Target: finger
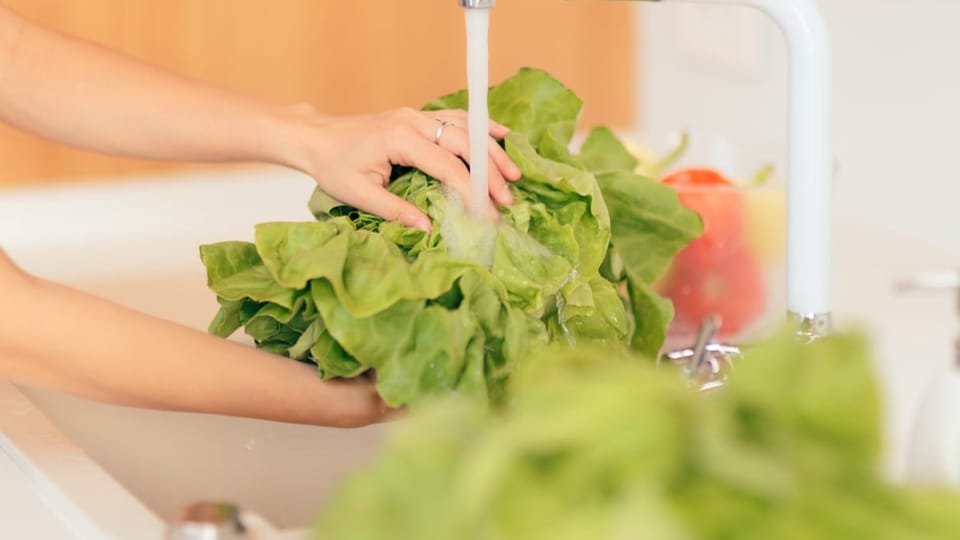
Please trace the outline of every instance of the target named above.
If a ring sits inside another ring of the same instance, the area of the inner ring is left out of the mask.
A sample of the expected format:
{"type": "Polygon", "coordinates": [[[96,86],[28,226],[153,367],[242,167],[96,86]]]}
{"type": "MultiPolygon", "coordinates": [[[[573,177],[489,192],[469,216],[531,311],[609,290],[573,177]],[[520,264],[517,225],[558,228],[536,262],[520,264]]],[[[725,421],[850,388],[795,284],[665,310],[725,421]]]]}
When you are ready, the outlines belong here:
{"type": "Polygon", "coordinates": [[[490,121],[489,132],[490,136],[497,140],[501,140],[505,138],[510,132],[509,128],[492,120],[490,121]]]}
{"type": "Polygon", "coordinates": [[[522,172],[509,156],[503,148],[493,140],[491,140],[489,150],[490,156],[496,168],[502,175],[506,179],[512,181],[518,181],[522,175],[522,172]]]}
{"type": "MultiPolygon", "coordinates": [[[[486,157],[488,161],[488,192],[495,202],[502,205],[512,204],[512,196],[506,185],[506,181],[495,158],[494,146],[500,153],[504,153],[495,142],[490,139],[489,153],[486,157]]],[[[472,163],[468,133],[463,128],[453,125],[448,125],[438,142],[440,146],[461,157],[468,163],[472,163]]]]}
{"type": "Polygon", "coordinates": [[[431,223],[428,217],[415,206],[383,188],[364,181],[359,181],[354,184],[370,186],[362,194],[355,196],[353,201],[345,201],[360,209],[377,215],[389,221],[396,221],[408,227],[418,229],[428,233],[431,231],[431,223]]]}
{"type": "Polygon", "coordinates": [[[492,155],[488,157],[488,187],[492,198],[498,203],[502,205],[509,205],[514,202],[512,193],[507,185],[506,179],[498,169],[498,165],[492,155]]]}
{"type": "MultiPolygon", "coordinates": [[[[397,140],[395,146],[391,148],[390,159],[396,164],[414,167],[450,186],[457,192],[463,201],[470,203],[470,182],[469,173],[464,163],[448,150],[419,136],[411,135],[397,140]]],[[[444,131],[441,139],[448,136],[447,132],[452,131],[452,126],[448,126],[444,131]]]]}
{"type": "MultiPolygon", "coordinates": [[[[428,114],[432,114],[437,118],[453,122],[458,125],[466,127],[469,122],[469,112],[462,110],[443,110],[441,111],[435,111],[428,114]]],[[[489,125],[488,132],[491,137],[497,140],[503,140],[510,132],[509,128],[493,120],[489,120],[489,125]]]]}
{"type": "MultiPolygon", "coordinates": [[[[518,180],[521,176],[521,171],[513,162],[507,153],[494,139],[501,138],[510,132],[507,128],[491,121],[491,134],[492,138],[489,143],[488,151],[493,160],[494,166],[490,169],[498,171],[503,178],[512,181],[518,180]],[[495,133],[495,129],[502,130],[495,133]]],[[[463,111],[440,111],[447,114],[434,118],[431,124],[424,125],[423,129],[432,129],[432,135],[435,139],[438,127],[436,119],[454,123],[454,125],[463,129],[468,138],[468,127],[466,117],[463,111]]],[[[469,155],[457,150],[456,153],[469,162],[469,155]]],[[[498,202],[504,204],[503,200],[497,198],[495,191],[490,192],[498,202]]],[[[465,143],[458,145],[469,149],[469,139],[467,138],[465,143]]],[[[441,139],[445,137],[449,127],[443,131],[441,139]]],[[[498,178],[496,183],[501,184],[498,178]]]]}
{"type": "Polygon", "coordinates": [[[418,168],[429,175],[451,186],[464,197],[469,195],[470,178],[466,166],[455,155],[435,144],[438,133],[443,139],[453,127],[449,125],[440,130],[441,125],[436,119],[420,114],[410,117],[408,122],[396,129],[388,142],[388,157],[393,164],[418,168]]]}

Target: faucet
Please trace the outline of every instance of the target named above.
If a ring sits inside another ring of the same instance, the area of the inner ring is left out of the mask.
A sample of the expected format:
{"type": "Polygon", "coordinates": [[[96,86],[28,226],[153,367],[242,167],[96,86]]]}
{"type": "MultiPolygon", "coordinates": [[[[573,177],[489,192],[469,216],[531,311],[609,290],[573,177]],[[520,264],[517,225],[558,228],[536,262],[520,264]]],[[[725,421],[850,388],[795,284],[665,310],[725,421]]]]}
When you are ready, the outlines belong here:
{"type": "Polygon", "coordinates": [[[778,23],[785,35],[789,50],[790,75],[788,173],[787,178],[787,300],[788,316],[797,326],[798,334],[810,340],[830,334],[832,323],[831,281],[832,238],[831,233],[831,214],[833,162],[831,135],[831,57],[829,39],[825,24],[814,0],[643,0],[662,2],[691,2],[707,4],[735,4],[751,6],[765,13],[778,23]]]}
{"type": "MultiPolygon", "coordinates": [[[[788,44],[790,61],[789,140],[787,187],[787,314],[801,337],[811,340],[829,335],[832,325],[831,279],[831,210],[833,163],[831,136],[831,58],[829,40],[824,22],[813,0],[635,0],[653,2],[689,2],[707,4],[747,5],[760,10],[775,20],[784,32],[788,44]]],[[[466,9],[488,9],[494,6],[496,0],[459,0],[459,4],[466,9]]]]}

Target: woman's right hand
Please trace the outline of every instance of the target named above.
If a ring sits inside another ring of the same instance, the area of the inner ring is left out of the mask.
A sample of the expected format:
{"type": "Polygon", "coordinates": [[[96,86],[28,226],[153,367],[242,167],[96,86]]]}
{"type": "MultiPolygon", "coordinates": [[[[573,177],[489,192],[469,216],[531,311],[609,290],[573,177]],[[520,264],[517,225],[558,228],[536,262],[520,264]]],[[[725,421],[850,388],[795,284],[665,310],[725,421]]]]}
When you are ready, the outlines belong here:
{"type": "MultiPolygon", "coordinates": [[[[318,114],[308,106],[297,106],[291,110],[286,122],[288,135],[283,162],[312,176],[323,190],[339,201],[410,227],[430,230],[430,220],[423,212],[386,189],[393,165],[415,167],[453,187],[466,202],[470,195],[470,178],[466,163],[471,161],[466,112],[458,110],[424,112],[411,109],[399,109],[375,115],[334,117],[318,114]],[[435,140],[441,121],[447,123],[439,140],[435,140]]],[[[495,140],[505,138],[510,130],[499,124],[490,122],[488,151],[491,212],[496,213],[493,203],[506,205],[513,201],[506,182],[520,179],[520,171],[495,140]]]]}

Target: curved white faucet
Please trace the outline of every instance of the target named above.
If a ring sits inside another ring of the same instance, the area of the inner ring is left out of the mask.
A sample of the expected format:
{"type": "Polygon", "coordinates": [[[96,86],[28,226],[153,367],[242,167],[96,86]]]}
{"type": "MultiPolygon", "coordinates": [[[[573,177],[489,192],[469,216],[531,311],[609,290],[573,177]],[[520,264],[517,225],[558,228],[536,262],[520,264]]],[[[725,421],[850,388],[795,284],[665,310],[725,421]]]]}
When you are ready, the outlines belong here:
{"type": "MultiPolygon", "coordinates": [[[[826,335],[830,332],[832,307],[831,296],[831,220],[833,161],[831,135],[831,56],[828,36],[824,22],[813,0],[639,0],[637,1],[744,5],[756,8],[773,18],[783,30],[788,44],[790,59],[790,79],[787,244],[787,308],[790,316],[799,324],[801,333],[813,338],[826,335]]],[[[464,8],[491,8],[494,0],[459,0],[464,8]]]]}
{"type": "Polygon", "coordinates": [[[787,306],[791,316],[800,323],[802,331],[814,337],[825,335],[830,331],[832,306],[831,297],[831,220],[833,161],[831,135],[831,58],[828,34],[823,20],[813,0],[645,0],[650,1],[745,5],[759,9],[775,20],[784,32],[789,49],[790,71],[789,142],[788,171],[787,306]]]}

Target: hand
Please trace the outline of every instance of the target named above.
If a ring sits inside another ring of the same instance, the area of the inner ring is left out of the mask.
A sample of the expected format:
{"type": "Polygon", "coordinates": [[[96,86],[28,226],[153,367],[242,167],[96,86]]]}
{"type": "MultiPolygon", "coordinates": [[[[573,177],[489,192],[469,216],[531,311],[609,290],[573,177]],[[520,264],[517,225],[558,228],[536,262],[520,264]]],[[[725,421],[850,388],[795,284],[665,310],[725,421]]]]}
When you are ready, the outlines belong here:
{"type": "Polygon", "coordinates": [[[376,390],[374,381],[370,378],[362,376],[355,379],[339,379],[321,382],[325,387],[325,393],[329,400],[330,417],[323,424],[328,426],[349,428],[360,427],[383,422],[393,419],[402,413],[402,409],[392,409],[383,402],[376,390]]]}
{"type": "Polygon", "coordinates": [[[0,249],[0,287],[6,309],[0,311],[0,379],[46,388],[111,403],[146,408],[228,415],[333,427],[357,427],[385,421],[399,412],[386,406],[376,392],[373,381],[364,376],[355,380],[322,381],[313,367],[138,312],[22,272],[0,249]]]}
{"type": "MultiPolygon", "coordinates": [[[[470,176],[465,162],[471,162],[466,111],[455,110],[423,112],[412,109],[400,109],[370,116],[324,117],[303,106],[295,108],[294,139],[298,150],[291,162],[293,166],[313,176],[321,188],[337,200],[407,226],[430,230],[430,219],[413,205],[385,189],[390,177],[392,165],[415,167],[453,187],[468,202],[470,195],[470,176]],[[449,122],[439,140],[435,141],[440,120],[449,122]]],[[[513,201],[505,181],[519,179],[521,172],[495,140],[505,138],[509,129],[492,121],[489,130],[489,191],[493,202],[505,205],[513,201]]],[[[495,216],[497,211],[491,202],[490,209],[495,216]]]]}

